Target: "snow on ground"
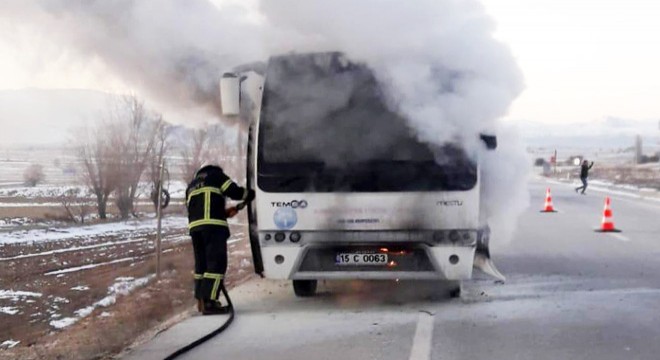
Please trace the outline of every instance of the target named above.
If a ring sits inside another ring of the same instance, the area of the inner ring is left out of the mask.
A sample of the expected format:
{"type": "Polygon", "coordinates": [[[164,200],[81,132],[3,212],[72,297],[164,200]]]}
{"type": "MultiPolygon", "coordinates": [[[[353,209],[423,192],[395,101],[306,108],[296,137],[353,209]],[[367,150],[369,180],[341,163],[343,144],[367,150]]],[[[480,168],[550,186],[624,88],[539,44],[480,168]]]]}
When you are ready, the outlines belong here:
{"type": "Polygon", "coordinates": [[[0,299],[10,299],[13,301],[17,301],[21,299],[19,298],[32,297],[40,297],[43,295],[40,293],[25,291],[4,290],[0,290],[0,299]]]}
{"type": "Polygon", "coordinates": [[[169,192],[172,199],[182,199],[185,197],[185,193],[187,186],[188,185],[183,182],[179,181],[174,181],[169,184],[168,191],[169,192]]]}
{"type": "MultiPolygon", "coordinates": [[[[616,184],[601,180],[589,180],[588,185],[588,190],[606,192],[612,195],[616,195],[630,198],[650,200],[651,201],[660,201],[660,191],[648,188],[641,188],[634,185],[624,184],[616,184]]],[[[568,184],[576,186],[581,186],[578,180],[566,180],[544,179],[548,182],[558,184],[568,184]]]]}
{"type": "Polygon", "coordinates": [[[95,268],[101,266],[114,264],[123,262],[132,261],[136,258],[134,257],[129,257],[125,258],[117,259],[111,261],[86,265],[62,269],[45,273],[44,275],[50,276],[51,275],[57,275],[85,270],[95,268]]]}
{"type": "Polygon", "coordinates": [[[12,218],[8,217],[6,218],[0,219],[0,229],[9,227],[13,227],[27,225],[33,223],[33,219],[26,217],[18,217],[12,218]]]}
{"type": "Polygon", "coordinates": [[[0,344],[0,349],[10,349],[19,344],[21,342],[19,341],[15,341],[11,339],[5,341],[0,344]]]}
{"type": "Polygon", "coordinates": [[[70,317],[66,317],[66,318],[55,320],[50,321],[49,324],[53,327],[57,329],[59,329],[67,327],[73,324],[78,321],[78,319],[70,317]]]}
{"type": "MultiPolygon", "coordinates": [[[[139,278],[127,277],[119,277],[115,279],[115,283],[108,287],[108,295],[89,306],[74,311],[75,317],[67,317],[60,319],[50,321],[49,324],[53,327],[57,329],[65,328],[90,315],[97,307],[107,307],[114,304],[116,302],[117,296],[124,296],[129,294],[134,290],[147,284],[151,280],[156,277],[154,274],[139,278]]],[[[108,314],[104,316],[111,316],[106,311],[100,315],[108,314]]]]}
{"type": "Polygon", "coordinates": [[[63,253],[75,251],[86,250],[108,246],[113,246],[132,243],[146,241],[142,238],[139,239],[109,242],[106,242],[99,244],[83,246],[75,246],[62,249],[26,254],[9,257],[4,258],[0,257],[0,261],[6,261],[22,259],[26,258],[42,256],[46,256],[63,253]]]}
{"type": "Polygon", "coordinates": [[[71,290],[78,291],[85,291],[91,289],[87,286],[79,285],[78,286],[72,287],[71,290]]]}
{"type": "Polygon", "coordinates": [[[62,204],[57,202],[36,202],[12,203],[0,202],[0,207],[10,208],[13,207],[31,207],[29,208],[38,207],[57,207],[62,206],[62,204]]]}
{"type": "Polygon", "coordinates": [[[8,314],[9,315],[13,315],[19,312],[19,310],[15,307],[0,307],[0,313],[8,314]]]}
{"type": "MultiPolygon", "coordinates": [[[[69,185],[65,186],[51,185],[45,184],[32,187],[25,186],[19,183],[6,183],[1,185],[9,187],[0,188],[0,197],[11,198],[24,198],[28,199],[37,198],[56,198],[63,195],[70,190],[78,190],[81,194],[85,194],[88,189],[84,186],[73,186],[69,185]]],[[[187,185],[179,181],[173,181],[168,185],[168,190],[172,199],[183,199],[187,185]]],[[[139,192],[140,198],[145,199],[149,197],[152,189],[152,184],[147,182],[143,182],[139,184],[139,192]]]]}
{"type": "MultiPolygon", "coordinates": [[[[155,230],[157,225],[157,220],[153,218],[144,220],[139,219],[122,222],[104,223],[99,224],[75,227],[23,230],[12,231],[0,234],[0,244],[9,244],[28,243],[44,241],[55,241],[64,239],[81,238],[96,236],[110,236],[127,232],[129,233],[141,230],[155,230]]],[[[187,228],[187,219],[184,217],[167,217],[162,219],[162,225],[163,229],[174,228],[187,228]]]]}
{"type": "Polygon", "coordinates": [[[63,186],[43,185],[39,185],[34,187],[21,186],[9,187],[0,189],[0,197],[18,197],[27,198],[50,197],[59,197],[71,189],[78,189],[83,190],[83,188],[74,186],[63,186]]]}

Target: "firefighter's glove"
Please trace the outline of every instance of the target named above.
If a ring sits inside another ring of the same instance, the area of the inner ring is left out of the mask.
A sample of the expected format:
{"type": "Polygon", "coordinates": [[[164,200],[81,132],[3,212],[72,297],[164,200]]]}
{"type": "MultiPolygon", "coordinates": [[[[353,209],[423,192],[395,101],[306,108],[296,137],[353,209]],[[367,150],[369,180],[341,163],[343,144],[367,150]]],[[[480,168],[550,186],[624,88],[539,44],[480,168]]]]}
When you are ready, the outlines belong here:
{"type": "Polygon", "coordinates": [[[238,214],[238,210],[237,207],[231,207],[225,210],[226,216],[227,218],[231,218],[238,214]]]}

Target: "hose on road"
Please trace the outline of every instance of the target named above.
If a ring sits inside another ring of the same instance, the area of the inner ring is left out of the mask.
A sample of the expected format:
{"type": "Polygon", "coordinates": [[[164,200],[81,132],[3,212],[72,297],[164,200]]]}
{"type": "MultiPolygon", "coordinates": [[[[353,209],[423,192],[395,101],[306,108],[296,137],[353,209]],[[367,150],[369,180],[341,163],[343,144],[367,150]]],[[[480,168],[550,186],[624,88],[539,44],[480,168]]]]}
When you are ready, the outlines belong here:
{"type": "MultiPolygon", "coordinates": [[[[223,325],[204,336],[177,350],[165,358],[165,360],[171,360],[176,358],[183,354],[184,354],[221,333],[229,327],[233,321],[235,316],[233,305],[225,287],[223,283],[221,290],[226,299],[227,299],[229,311],[229,318],[223,325]]],[[[238,212],[245,208],[247,204],[245,201],[235,206],[226,210],[226,214],[227,218],[231,218],[238,214],[238,212]]]]}
{"type": "Polygon", "coordinates": [[[225,287],[223,283],[221,290],[227,300],[228,304],[229,314],[229,319],[225,321],[223,325],[209,333],[201,337],[187,345],[177,350],[165,358],[165,360],[170,360],[175,359],[216,336],[221,333],[229,327],[235,318],[235,314],[234,310],[233,305],[225,287]]]}

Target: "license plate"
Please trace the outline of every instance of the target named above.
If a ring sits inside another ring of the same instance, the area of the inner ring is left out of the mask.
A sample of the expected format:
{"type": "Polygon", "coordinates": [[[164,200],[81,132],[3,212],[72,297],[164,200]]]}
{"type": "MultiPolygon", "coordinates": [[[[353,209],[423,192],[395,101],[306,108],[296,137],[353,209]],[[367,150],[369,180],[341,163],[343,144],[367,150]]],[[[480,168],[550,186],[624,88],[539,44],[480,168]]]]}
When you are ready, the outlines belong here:
{"type": "Polygon", "coordinates": [[[336,255],[336,264],[339,265],[387,265],[388,259],[388,254],[374,253],[370,254],[360,253],[340,253],[336,255]]]}

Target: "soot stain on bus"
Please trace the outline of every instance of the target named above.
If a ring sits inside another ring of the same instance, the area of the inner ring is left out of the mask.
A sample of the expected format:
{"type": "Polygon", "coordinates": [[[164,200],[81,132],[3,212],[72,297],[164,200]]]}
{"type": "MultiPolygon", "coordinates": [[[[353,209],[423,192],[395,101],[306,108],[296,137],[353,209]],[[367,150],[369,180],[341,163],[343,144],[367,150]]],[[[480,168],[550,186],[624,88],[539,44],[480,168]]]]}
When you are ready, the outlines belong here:
{"type": "Polygon", "coordinates": [[[477,169],[475,159],[469,157],[458,141],[440,146],[421,142],[402,116],[388,101],[372,71],[366,64],[352,62],[340,53],[290,55],[271,58],[267,69],[259,133],[258,167],[259,184],[265,191],[280,192],[376,192],[469,190],[477,184],[477,169]]]}

